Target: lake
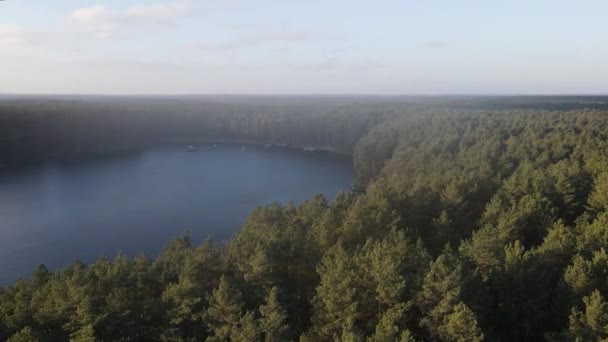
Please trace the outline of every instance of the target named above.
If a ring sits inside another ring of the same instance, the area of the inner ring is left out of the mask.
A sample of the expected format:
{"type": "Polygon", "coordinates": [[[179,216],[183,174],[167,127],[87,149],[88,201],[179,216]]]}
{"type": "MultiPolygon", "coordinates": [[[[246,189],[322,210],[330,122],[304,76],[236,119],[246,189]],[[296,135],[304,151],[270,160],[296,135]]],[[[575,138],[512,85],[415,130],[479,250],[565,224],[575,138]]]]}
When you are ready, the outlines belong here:
{"type": "Polygon", "coordinates": [[[251,211],[257,206],[274,202],[287,203],[291,201],[298,204],[320,192],[331,199],[340,191],[347,191],[352,177],[352,164],[349,158],[329,154],[282,149],[228,145],[219,145],[196,152],[185,152],[183,147],[154,148],[137,153],[93,158],[67,163],[49,163],[42,165],[0,170],[0,285],[10,284],[20,277],[28,277],[37,265],[43,263],[53,270],[64,267],[77,259],[89,264],[101,256],[111,257],[120,252],[132,256],[142,253],[152,257],[157,255],[167,242],[187,232],[198,242],[206,238],[225,240],[235,235],[251,211]]]}

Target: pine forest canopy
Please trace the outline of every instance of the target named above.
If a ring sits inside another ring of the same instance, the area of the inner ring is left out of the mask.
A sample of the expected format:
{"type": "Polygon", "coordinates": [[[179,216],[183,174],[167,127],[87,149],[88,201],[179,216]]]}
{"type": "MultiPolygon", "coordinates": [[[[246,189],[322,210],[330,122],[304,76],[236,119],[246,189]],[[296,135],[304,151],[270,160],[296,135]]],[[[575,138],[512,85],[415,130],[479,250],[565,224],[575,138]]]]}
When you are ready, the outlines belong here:
{"type": "Polygon", "coordinates": [[[34,162],[51,158],[75,158],[89,154],[201,139],[317,147],[352,154],[356,184],[367,187],[365,194],[340,193],[332,202],[318,195],[298,206],[273,204],[255,209],[236,237],[229,241],[194,244],[188,236],[177,237],[156,258],[115,256],[87,265],[77,262],[62,270],[50,271],[42,265],[27,279],[0,290],[0,340],[17,341],[445,341],[599,341],[608,339],[608,98],[603,97],[308,97],[62,98],[8,97],[0,100],[0,150],[3,164],[34,162]]]}

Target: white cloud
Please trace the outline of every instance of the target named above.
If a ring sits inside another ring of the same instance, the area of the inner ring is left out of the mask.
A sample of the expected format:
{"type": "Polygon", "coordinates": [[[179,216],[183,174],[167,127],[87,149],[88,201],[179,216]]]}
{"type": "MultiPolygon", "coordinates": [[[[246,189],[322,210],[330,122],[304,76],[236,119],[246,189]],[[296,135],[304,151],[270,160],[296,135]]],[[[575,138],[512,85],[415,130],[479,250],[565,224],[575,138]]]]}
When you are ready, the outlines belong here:
{"type": "Polygon", "coordinates": [[[125,10],[119,11],[111,10],[102,5],[96,5],[77,9],[72,12],[70,16],[71,21],[100,38],[108,38],[114,36],[121,28],[132,27],[138,24],[152,24],[161,25],[174,24],[178,18],[188,13],[193,8],[186,2],[170,2],[170,3],[147,5],[134,5],[129,7],[125,10]]]}
{"type": "Polygon", "coordinates": [[[107,38],[113,35],[119,25],[119,19],[116,14],[113,13],[104,6],[100,5],[96,5],[94,6],[77,9],[73,11],[70,17],[71,20],[80,25],[86,30],[94,34],[100,38],[107,38]]]}
{"type": "Polygon", "coordinates": [[[0,27],[0,43],[10,45],[20,45],[24,43],[26,39],[21,28],[17,26],[12,26],[4,25],[0,27]]]}
{"type": "Polygon", "coordinates": [[[14,47],[28,45],[36,42],[40,40],[41,33],[35,30],[31,30],[25,29],[19,26],[13,25],[0,25],[0,45],[5,45],[14,47]]]}
{"type": "Polygon", "coordinates": [[[189,3],[183,2],[174,2],[176,3],[147,5],[136,5],[128,8],[125,13],[125,18],[138,21],[165,24],[172,24],[179,17],[189,12],[192,8],[189,3]]]}
{"type": "Polygon", "coordinates": [[[77,21],[86,23],[93,22],[97,22],[101,20],[107,20],[112,16],[109,10],[104,7],[106,6],[98,5],[93,6],[84,8],[77,9],[72,12],[71,18],[77,21]]]}

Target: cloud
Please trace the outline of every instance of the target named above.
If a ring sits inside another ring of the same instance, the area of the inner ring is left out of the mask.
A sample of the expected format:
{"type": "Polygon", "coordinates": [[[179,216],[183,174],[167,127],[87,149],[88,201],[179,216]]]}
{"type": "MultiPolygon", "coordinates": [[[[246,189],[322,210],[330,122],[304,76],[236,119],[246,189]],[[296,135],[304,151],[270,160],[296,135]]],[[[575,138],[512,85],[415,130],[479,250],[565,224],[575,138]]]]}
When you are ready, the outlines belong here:
{"type": "Polygon", "coordinates": [[[96,5],[74,10],[69,17],[72,22],[87,31],[92,33],[99,38],[108,38],[113,36],[122,28],[131,28],[139,24],[167,25],[174,24],[178,18],[188,13],[192,8],[188,2],[172,2],[147,5],[133,5],[124,10],[120,11],[111,10],[102,5],[96,5]]]}
{"type": "Polygon", "coordinates": [[[21,46],[30,45],[36,43],[40,41],[42,37],[42,32],[35,30],[25,29],[19,26],[13,25],[0,25],[0,45],[15,46],[21,46]]]}
{"type": "Polygon", "coordinates": [[[174,2],[176,3],[147,5],[137,5],[129,7],[126,11],[125,18],[129,20],[162,24],[173,24],[177,18],[189,12],[192,8],[189,3],[183,2],[174,2]]]}
{"type": "Polygon", "coordinates": [[[77,9],[73,11],[71,16],[74,20],[87,23],[90,22],[95,22],[106,19],[110,18],[112,16],[109,10],[104,7],[106,6],[98,5],[93,6],[84,8],[77,9]]]}
{"type": "Polygon", "coordinates": [[[119,26],[119,19],[116,14],[113,13],[104,6],[100,5],[93,5],[95,6],[77,9],[73,11],[70,17],[74,22],[78,24],[84,29],[94,34],[100,38],[107,38],[113,35],[119,26]]]}
{"type": "Polygon", "coordinates": [[[26,37],[23,30],[20,27],[11,25],[2,25],[0,28],[0,43],[10,45],[21,45],[26,42],[26,37]]]}

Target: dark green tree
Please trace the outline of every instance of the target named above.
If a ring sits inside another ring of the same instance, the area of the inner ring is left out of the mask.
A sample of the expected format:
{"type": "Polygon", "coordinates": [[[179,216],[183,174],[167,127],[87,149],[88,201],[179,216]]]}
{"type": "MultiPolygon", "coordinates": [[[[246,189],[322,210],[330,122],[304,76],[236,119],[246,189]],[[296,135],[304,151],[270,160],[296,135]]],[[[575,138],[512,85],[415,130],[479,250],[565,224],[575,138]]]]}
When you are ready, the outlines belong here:
{"type": "Polygon", "coordinates": [[[287,316],[286,312],[279,301],[277,288],[273,287],[269,292],[266,298],[266,302],[259,309],[261,317],[259,320],[260,327],[266,342],[273,342],[286,341],[289,327],[287,323],[287,316]]]}
{"type": "Polygon", "coordinates": [[[222,275],[220,279],[218,287],[213,291],[209,303],[209,307],[206,312],[205,317],[205,321],[209,330],[212,335],[207,339],[210,341],[227,341],[231,335],[237,333],[241,322],[243,309],[243,305],[240,291],[230,283],[227,276],[222,275]]]}

